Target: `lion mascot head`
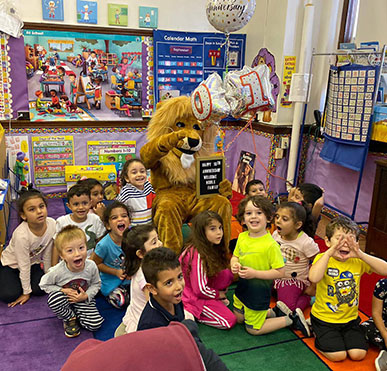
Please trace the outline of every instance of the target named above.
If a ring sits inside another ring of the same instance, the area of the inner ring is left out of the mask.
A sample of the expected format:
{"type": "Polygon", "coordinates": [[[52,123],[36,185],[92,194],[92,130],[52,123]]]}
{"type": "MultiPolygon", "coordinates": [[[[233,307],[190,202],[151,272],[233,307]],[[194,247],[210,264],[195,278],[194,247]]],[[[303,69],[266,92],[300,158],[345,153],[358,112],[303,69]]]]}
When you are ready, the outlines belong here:
{"type": "Polygon", "coordinates": [[[216,135],[216,128],[214,125],[210,126],[205,126],[199,121],[195,117],[192,111],[190,98],[185,96],[177,97],[157,103],[157,109],[148,126],[148,132],[147,137],[150,142],[166,134],[173,132],[179,132],[184,134],[184,137],[178,145],[165,156],[161,160],[165,175],[172,184],[186,184],[195,182],[195,170],[194,161],[196,157],[208,156],[213,153],[214,143],[216,135]]]}

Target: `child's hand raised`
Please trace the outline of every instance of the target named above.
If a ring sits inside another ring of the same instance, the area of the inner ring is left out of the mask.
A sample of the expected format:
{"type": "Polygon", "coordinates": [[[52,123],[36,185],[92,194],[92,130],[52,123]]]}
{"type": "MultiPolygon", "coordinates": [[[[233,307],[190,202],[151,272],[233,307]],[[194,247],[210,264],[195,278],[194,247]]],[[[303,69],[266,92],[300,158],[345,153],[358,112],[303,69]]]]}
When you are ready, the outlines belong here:
{"type": "Polygon", "coordinates": [[[100,202],[94,207],[93,208],[94,213],[98,215],[101,219],[102,218],[104,210],[105,210],[105,204],[104,206],[103,202],[100,202]]]}
{"type": "Polygon", "coordinates": [[[361,258],[362,250],[361,252],[360,247],[358,241],[356,241],[356,237],[353,235],[347,235],[345,238],[346,243],[350,250],[349,255],[349,257],[357,258],[361,258]]]}

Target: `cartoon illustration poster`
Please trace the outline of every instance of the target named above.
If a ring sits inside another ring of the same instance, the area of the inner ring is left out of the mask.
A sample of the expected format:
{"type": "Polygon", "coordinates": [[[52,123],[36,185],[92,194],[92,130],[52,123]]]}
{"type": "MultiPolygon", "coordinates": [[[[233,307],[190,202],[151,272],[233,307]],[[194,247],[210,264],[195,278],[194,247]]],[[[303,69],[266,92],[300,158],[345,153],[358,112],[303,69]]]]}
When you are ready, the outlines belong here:
{"type": "Polygon", "coordinates": [[[63,21],[64,17],[63,0],[42,0],[42,8],[43,20],[56,21],[63,21]]]}
{"type": "Polygon", "coordinates": [[[127,5],[117,4],[108,4],[108,23],[109,25],[118,26],[128,26],[128,7],[127,5]]]}
{"type": "Polygon", "coordinates": [[[74,147],[73,136],[47,136],[43,137],[31,137],[35,183],[36,187],[45,187],[66,185],[65,176],[65,165],[74,165],[74,147]]]}
{"type": "Polygon", "coordinates": [[[9,169],[10,169],[9,175],[12,192],[11,196],[14,200],[17,196],[16,191],[20,190],[22,186],[23,187],[27,187],[31,182],[31,164],[29,152],[28,137],[26,136],[5,136],[9,169]]]}
{"type": "Polygon", "coordinates": [[[31,121],[84,120],[137,120],[143,117],[149,117],[153,109],[153,71],[152,67],[153,53],[151,38],[131,35],[101,34],[44,30],[24,30],[25,59],[30,67],[27,71],[29,104],[31,121]]]}
{"type": "Polygon", "coordinates": [[[254,179],[255,171],[255,161],[256,155],[250,152],[245,151],[241,151],[240,156],[237,167],[232,186],[232,190],[236,191],[243,195],[245,194],[246,184],[250,181],[254,179]]]}
{"type": "Polygon", "coordinates": [[[77,23],[97,24],[97,13],[98,5],[96,1],[82,0],[77,0],[77,23]]]}
{"type": "Polygon", "coordinates": [[[157,28],[158,26],[158,8],[140,6],[139,9],[139,27],[146,28],[157,28]]]}

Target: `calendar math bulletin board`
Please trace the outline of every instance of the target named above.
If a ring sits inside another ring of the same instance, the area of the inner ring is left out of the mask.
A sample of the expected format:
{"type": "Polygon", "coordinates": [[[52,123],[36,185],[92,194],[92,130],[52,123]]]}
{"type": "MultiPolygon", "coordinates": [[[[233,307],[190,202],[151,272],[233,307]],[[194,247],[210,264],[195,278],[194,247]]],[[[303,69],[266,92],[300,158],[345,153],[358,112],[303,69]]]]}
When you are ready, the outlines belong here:
{"type": "MultiPolygon", "coordinates": [[[[203,81],[212,73],[217,72],[222,78],[227,66],[225,35],[218,33],[202,33],[155,30],[153,35],[154,47],[154,58],[155,98],[156,102],[181,95],[188,95],[203,81]]],[[[243,68],[245,61],[245,57],[246,35],[240,34],[231,34],[230,39],[228,62],[228,70],[239,70],[243,68]]]]}

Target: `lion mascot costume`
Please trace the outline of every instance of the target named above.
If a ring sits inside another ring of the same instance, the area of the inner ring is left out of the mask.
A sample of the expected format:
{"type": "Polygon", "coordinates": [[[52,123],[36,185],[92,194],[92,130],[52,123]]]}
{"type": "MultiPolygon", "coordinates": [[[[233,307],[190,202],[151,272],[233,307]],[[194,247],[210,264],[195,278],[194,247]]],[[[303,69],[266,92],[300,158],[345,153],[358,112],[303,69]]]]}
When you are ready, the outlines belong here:
{"type": "Polygon", "coordinates": [[[164,245],[172,249],[176,252],[180,252],[183,245],[182,224],[201,212],[207,210],[215,211],[222,217],[224,224],[224,236],[227,246],[230,234],[232,209],[228,199],[232,194],[230,182],[225,178],[219,185],[219,194],[204,198],[196,198],[196,179],[195,158],[212,155],[217,128],[213,125],[205,128],[201,122],[196,119],[192,111],[190,97],[182,96],[157,103],[157,110],[149,123],[147,136],[148,142],[140,150],[141,158],[147,168],[151,170],[151,181],[157,197],[153,202],[153,221],[157,227],[160,238],[164,245]]]}

